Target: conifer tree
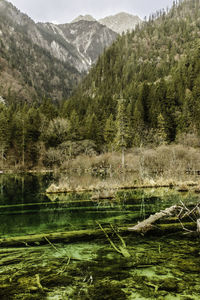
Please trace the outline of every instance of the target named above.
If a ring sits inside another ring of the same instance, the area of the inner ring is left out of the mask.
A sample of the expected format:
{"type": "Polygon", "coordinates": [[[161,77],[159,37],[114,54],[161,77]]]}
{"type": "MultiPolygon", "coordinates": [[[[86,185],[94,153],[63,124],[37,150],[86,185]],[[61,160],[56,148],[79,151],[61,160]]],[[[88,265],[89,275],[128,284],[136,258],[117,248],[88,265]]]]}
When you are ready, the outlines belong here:
{"type": "Polygon", "coordinates": [[[144,135],[143,137],[144,127],[144,109],[142,105],[142,104],[139,99],[138,99],[135,106],[133,117],[133,145],[136,146],[140,146],[143,141],[144,135]]]}
{"type": "Polygon", "coordinates": [[[6,150],[8,149],[9,145],[9,138],[10,132],[8,115],[7,110],[4,104],[0,104],[0,154],[2,166],[3,168],[4,163],[6,150]]]}
{"type": "Polygon", "coordinates": [[[114,139],[115,133],[115,123],[113,119],[113,115],[111,113],[109,117],[106,121],[104,129],[104,139],[106,143],[108,146],[108,148],[110,148],[112,143],[114,139]]]}
{"type": "Polygon", "coordinates": [[[79,117],[75,110],[73,110],[70,117],[70,129],[71,127],[70,134],[70,139],[73,141],[80,140],[81,136],[80,138],[80,126],[79,117]]]}
{"type": "Polygon", "coordinates": [[[88,114],[85,120],[85,134],[86,139],[92,140],[98,142],[99,140],[99,130],[98,121],[96,116],[93,112],[93,114],[88,114]]]}
{"type": "Polygon", "coordinates": [[[117,109],[116,122],[116,130],[117,130],[114,143],[115,143],[116,149],[121,150],[122,156],[122,167],[126,166],[125,165],[125,150],[127,147],[129,134],[128,129],[128,124],[126,112],[126,100],[122,98],[118,99],[117,109]]]}
{"type": "Polygon", "coordinates": [[[163,115],[160,113],[158,116],[157,121],[158,123],[157,128],[157,132],[156,136],[157,144],[160,145],[165,144],[167,140],[167,136],[165,126],[165,121],[163,115]]]}

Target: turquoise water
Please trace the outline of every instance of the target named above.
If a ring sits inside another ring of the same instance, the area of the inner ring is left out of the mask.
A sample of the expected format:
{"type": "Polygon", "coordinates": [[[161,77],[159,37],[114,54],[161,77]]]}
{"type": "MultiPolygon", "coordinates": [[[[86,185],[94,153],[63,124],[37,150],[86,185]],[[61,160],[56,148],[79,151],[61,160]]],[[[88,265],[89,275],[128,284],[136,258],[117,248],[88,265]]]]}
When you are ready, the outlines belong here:
{"type": "MultiPolygon", "coordinates": [[[[9,248],[7,249],[0,247],[0,299],[46,299],[99,300],[164,299],[168,300],[179,299],[185,300],[194,299],[200,299],[200,237],[192,237],[181,233],[177,234],[166,233],[162,235],[135,235],[128,233],[123,235],[130,257],[126,258],[114,250],[106,237],[93,240],[41,245],[33,247],[9,248]],[[38,286],[38,279],[42,287],[38,286]]],[[[19,235],[94,228],[98,228],[97,221],[104,227],[111,225],[123,225],[134,224],[155,212],[182,201],[186,204],[199,201],[199,196],[191,192],[183,194],[171,189],[152,189],[124,191],[117,192],[115,199],[94,201],[89,193],[77,193],[47,196],[44,191],[55,179],[52,174],[39,176],[33,175],[20,176],[0,175],[0,231],[1,237],[10,237],[19,235]]],[[[121,244],[120,239],[113,233],[110,237],[118,248],[121,244]]]]}
{"type": "Polygon", "coordinates": [[[121,225],[132,224],[147,217],[151,214],[169,206],[179,203],[180,199],[186,203],[199,197],[189,194],[184,195],[169,189],[164,189],[156,190],[152,189],[127,191],[118,191],[113,200],[91,200],[91,194],[87,193],[74,193],[48,196],[44,193],[48,186],[54,179],[53,175],[43,175],[39,176],[33,175],[20,176],[0,175],[0,184],[1,188],[0,199],[0,213],[1,223],[0,232],[2,237],[29,234],[57,231],[64,231],[92,228],[96,227],[96,221],[104,225],[112,224],[121,225]]]}

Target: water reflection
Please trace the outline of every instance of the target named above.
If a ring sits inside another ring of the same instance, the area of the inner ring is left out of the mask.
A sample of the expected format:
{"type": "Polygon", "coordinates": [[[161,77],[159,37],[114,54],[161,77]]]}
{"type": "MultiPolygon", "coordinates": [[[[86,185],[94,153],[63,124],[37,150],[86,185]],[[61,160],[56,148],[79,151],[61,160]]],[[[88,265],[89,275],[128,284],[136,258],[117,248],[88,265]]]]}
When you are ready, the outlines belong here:
{"type": "Polygon", "coordinates": [[[153,213],[179,202],[181,199],[185,202],[195,200],[197,196],[189,194],[183,195],[170,189],[153,190],[155,189],[119,191],[115,193],[115,197],[111,200],[104,199],[98,200],[92,200],[92,195],[88,193],[76,193],[60,194],[46,197],[45,191],[48,186],[54,179],[51,173],[46,175],[0,175],[1,194],[0,195],[0,215],[1,221],[0,230],[1,236],[10,236],[50,232],[55,231],[63,231],[83,229],[96,227],[96,221],[102,224],[115,224],[119,225],[132,224],[143,219],[153,213]]]}

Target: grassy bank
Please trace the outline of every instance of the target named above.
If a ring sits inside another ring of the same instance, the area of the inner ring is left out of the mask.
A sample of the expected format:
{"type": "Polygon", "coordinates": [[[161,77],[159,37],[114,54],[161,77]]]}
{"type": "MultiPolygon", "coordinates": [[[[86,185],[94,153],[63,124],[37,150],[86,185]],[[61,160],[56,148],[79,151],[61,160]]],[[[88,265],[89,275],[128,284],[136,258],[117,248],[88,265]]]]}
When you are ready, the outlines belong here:
{"type": "Polygon", "coordinates": [[[91,190],[109,190],[122,188],[126,188],[172,186],[178,186],[180,190],[185,190],[190,186],[194,186],[197,191],[199,190],[200,178],[200,149],[178,144],[175,145],[165,145],[155,148],[142,148],[132,149],[126,152],[125,157],[125,164],[123,168],[121,161],[121,153],[113,152],[106,153],[94,156],[81,155],[73,159],[66,159],[59,169],[59,179],[57,183],[52,185],[47,191],[52,192],[91,190]]]}

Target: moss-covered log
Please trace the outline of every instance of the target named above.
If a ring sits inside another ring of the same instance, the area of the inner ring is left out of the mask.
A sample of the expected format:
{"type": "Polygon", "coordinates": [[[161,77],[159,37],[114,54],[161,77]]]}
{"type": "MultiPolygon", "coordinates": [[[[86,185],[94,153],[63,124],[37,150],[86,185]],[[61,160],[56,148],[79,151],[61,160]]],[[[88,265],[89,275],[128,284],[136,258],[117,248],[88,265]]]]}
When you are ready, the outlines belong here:
{"type": "MultiPolygon", "coordinates": [[[[101,229],[97,229],[93,230],[89,228],[88,230],[84,230],[64,232],[58,232],[46,234],[40,234],[21,236],[0,239],[0,247],[17,246],[23,246],[36,245],[47,244],[48,240],[52,242],[58,242],[62,241],[67,243],[82,240],[92,240],[96,238],[104,237],[105,233],[101,229]]],[[[160,224],[156,224],[156,226],[151,226],[150,233],[157,234],[163,234],[171,232],[183,231],[183,227],[192,230],[196,230],[196,222],[188,222],[186,223],[182,223],[160,224]]],[[[119,230],[120,234],[129,234],[128,227],[120,227],[119,230]]],[[[104,231],[109,234],[114,232],[112,228],[105,228],[104,231]]],[[[133,231],[132,234],[139,234],[133,231]]]]}
{"type": "MultiPolygon", "coordinates": [[[[35,244],[36,245],[40,243],[44,244],[49,242],[47,242],[47,240],[55,242],[61,241],[68,242],[74,241],[78,241],[83,239],[88,240],[104,236],[104,234],[101,229],[97,229],[93,230],[91,229],[87,229],[89,230],[70,231],[64,232],[55,232],[47,234],[38,234],[22,236],[7,238],[0,239],[0,246],[10,246],[35,244]]],[[[127,227],[125,227],[120,229],[120,232],[127,232],[127,227]]],[[[113,232],[111,228],[107,228],[104,230],[108,233],[109,233],[113,232]]]]}

